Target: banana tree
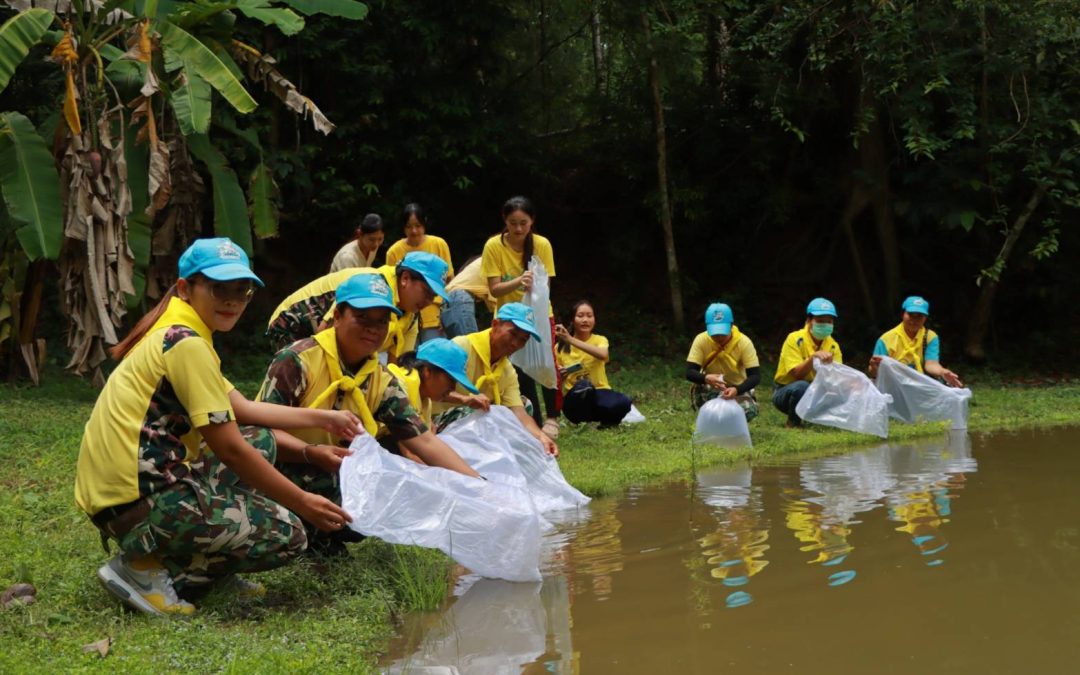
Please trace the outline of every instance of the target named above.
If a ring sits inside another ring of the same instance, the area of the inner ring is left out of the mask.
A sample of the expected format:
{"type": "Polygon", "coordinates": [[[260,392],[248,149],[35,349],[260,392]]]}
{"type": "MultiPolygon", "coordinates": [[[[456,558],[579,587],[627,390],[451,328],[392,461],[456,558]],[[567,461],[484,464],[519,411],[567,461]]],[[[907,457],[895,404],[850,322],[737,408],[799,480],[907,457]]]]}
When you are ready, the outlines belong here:
{"type": "MultiPolygon", "coordinates": [[[[278,232],[272,175],[262,158],[251,173],[246,194],[234,168],[214,141],[217,130],[238,132],[262,152],[255,134],[237,129],[225,111],[247,115],[259,106],[248,87],[256,82],[325,135],[335,126],[276,67],[274,58],[237,39],[237,22],[252,21],[290,36],[304,29],[304,17],[319,13],[358,21],[366,15],[366,6],[354,0],[44,0],[4,0],[18,12],[0,27],[0,92],[6,87],[21,62],[40,44],[54,45],[49,57],[63,72],[63,90],[57,102],[59,115],[52,152],[28,117],[16,111],[0,113],[0,187],[14,239],[10,236],[0,262],[13,269],[15,252],[29,261],[58,261],[61,308],[70,323],[67,339],[72,356],[67,368],[100,380],[106,346],[115,343],[130,300],[169,284],[175,256],[201,231],[202,203],[210,192],[215,234],[230,237],[252,254],[252,235],[266,238],[278,232]],[[209,178],[209,189],[204,185],[197,162],[209,178]]],[[[20,339],[32,337],[37,308],[19,307],[20,294],[11,292],[0,307],[0,350],[4,345],[4,322],[20,321],[20,339]]],[[[38,353],[19,344],[27,365],[36,380],[38,353]]]]}

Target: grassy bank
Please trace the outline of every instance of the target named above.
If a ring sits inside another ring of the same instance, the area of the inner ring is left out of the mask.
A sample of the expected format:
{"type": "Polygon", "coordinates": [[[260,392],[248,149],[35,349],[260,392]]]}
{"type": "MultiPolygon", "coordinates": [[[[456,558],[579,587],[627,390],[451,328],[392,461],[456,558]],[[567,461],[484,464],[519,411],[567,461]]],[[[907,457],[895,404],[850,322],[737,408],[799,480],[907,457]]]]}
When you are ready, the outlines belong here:
{"type": "MultiPolygon", "coordinates": [[[[196,601],[201,611],[194,621],[156,622],[126,612],[99,588],[92,574],[105,558],[94,528],[72,503],[72,480],[81,432],[96,393],[85,383],[52,370],[42,388],[0,386],[0,589],[21,580],[38,586],[37,603],[0,611],[0,672],[92,670],[164,670],[248,672],[370,672],[393,627],[393,614],[437,601],[443,592],[447,567],[440,554],[368,541],[351,547],[352,558],[325,568],[306,562],[259,576],[270,591],[264,603],[240,604],[225,596],[212,594],[196,601]],[[83,653],[82,646],[110,637],[113,641],[107,658],[83,653]]],[[[690,473],[693,467],[741,459],[748,454],[709,448],[690,449],[689,440],[694,418],[688,407],[687,387],[666,364],[647,363],[614,374],[615,385],[633,395],[648,422],[603,433],[587,427],[563,428],[561,465],[569,480],[590,495],[615,494],[631,485],[690,473]]],[[[975,397],[971,410],[972,431],[1080,423],[1080,381],[1064,381],[1051,386],[1014,386],[988,374],[972,377],[975,397]]],[[[879,442],[874,438],[819,428],[792,430],[783,428],[784,418],[767,403],[771,388],[759,389],[762,414],[751,426],[755,445],[751,456],[767,457],[879,442]]],[[[892,439],[939,433],[942,425],[892,425],[892,439]]],[[[250,394],[257,383],[242,375],[232,380],[250,394]]]]}

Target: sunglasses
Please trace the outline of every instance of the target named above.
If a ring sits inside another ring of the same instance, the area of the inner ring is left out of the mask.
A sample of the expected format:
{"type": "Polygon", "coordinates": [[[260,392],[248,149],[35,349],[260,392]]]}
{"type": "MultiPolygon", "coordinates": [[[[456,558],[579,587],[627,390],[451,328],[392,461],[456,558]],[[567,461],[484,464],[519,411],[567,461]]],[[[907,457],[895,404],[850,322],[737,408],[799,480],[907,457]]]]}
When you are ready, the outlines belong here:
{"type": "Polygon", "coordinates": [[[242,281],[224,282],[208,282],[210,294],[214,299],[225,302],[247,302],[251,300],[255,292],[255,286],[253,282],[249,280],[240,280],[242,281]]]}

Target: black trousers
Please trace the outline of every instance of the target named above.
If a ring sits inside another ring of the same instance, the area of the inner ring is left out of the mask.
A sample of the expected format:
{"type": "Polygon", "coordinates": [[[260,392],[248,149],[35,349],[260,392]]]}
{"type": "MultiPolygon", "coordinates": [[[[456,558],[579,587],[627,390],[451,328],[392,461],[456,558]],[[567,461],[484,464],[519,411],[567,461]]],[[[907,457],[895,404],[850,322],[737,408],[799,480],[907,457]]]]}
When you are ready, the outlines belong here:
{"type": "Polygon", "coordinates": [[[590,389],[583,393],[572,393],[564,397],[563,411],[568,419],[573,423],[592,422],[598,422],[603,426],[609,426],[618,425],[629,411],[631,406],[631,399],[624,394],[610,389],[590,389]]]}

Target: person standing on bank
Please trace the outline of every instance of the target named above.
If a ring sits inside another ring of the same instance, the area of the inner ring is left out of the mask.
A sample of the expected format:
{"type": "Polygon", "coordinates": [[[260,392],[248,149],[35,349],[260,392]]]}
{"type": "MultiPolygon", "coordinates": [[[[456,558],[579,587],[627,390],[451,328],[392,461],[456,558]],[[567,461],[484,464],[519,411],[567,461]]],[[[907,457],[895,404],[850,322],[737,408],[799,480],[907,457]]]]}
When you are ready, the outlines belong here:
{"type": "MultiPolygon", "coordinates": [[[[487,240],[482,253],[482,272],[499,307],[521,301],[525,292],[532,288],[533,276],[527,265],[534,255],[540,259],[551,279],[556,276],[552,247],[548,239],[534,232],[535,210],[531,201],[522,196],[515,196],[506,201],[501,210],[504,227],[503,231],[487,240]]],[[[557,385],[555,389],[542,388],[546,419],[540,429],[554,440],[559,436],[558,418],[561,407],[561,392],[557,385]]],[[[542,423],[535,381],[516,366],[521,393],[533,403],[533,417],[538,426],[542,423]]],[[[553,345],[555,341],[553,310],[549,307],[548,329],[551,333],[553,345]]]]}
{"type": "Polygon", "coordinates": [[[329,271],[333,273],[351,267],[374,267],[376,256],[384,241],[384,224],[382,218],[378,214],[370,213],[365,216],[355,231],[355,238],[340,248],[333,258],[329,271]]]}
{"type": "Polygon", "coordinates": [[[776,388],[772,400],[775,407],[788,416],[787,427],[801,426],[802,421],[794,410],[815,376],[813,360],[817,358],[823,363],[842,363],[842,353],[837,342],[831,337],[837,315],[835,305],[829,300],[820,297],[811,300],[806,309],[806,321],[804,327],[790,333],[784,341],[775,375],[776,388]]]}
{"type": "Polygon", "coordinates": [[[121,362],[107,381],[87,422],[79,451],[74,500],[98,528],[107,549],[107,537],[116,541],[121,551],[96,572],[105,589],[138,611],[154,615],[192,615],[196,608],[178,597],[177,590],[224,580],[241,595],[261,595],[261,586],[239,579],[234,574],[279,568],[305,549],[307,541],[300,517],[324,531],[340,531],[350,519],[346,512],[326,498],[302,490],[273,468],[275,458],[292,459],[290,451],[277,445],[275,435],[265,428],[240,429],[238,422],[295,429],[316,428],[350,439],[360,430],[357,417],[349,412],[292,409],[248,401],[223,377],[212,341],[213,332],[232,330],[261,281],[252,271],[246,254],[228,238],[198,239],[179,258],[179,281],[110,353],[121,362]],[[204,473],[198,461],[203,443],[222,464],[222,475],[204,473]]]}
{"type": "MultiPolygon", "coordinates": [[[[419,204],[411,203],[405,206],[402,220],[405,237],[392,244],[386,254],[386,265],[394,265],[403,260],[408,253],[419,251],[429,253],[442,259],[447,265],[447,281],[455,275],[448,244],[442,237],[426,234],[427,220],[424,210],[419,204]]],[[[440,320],[440,304],[434,303],[421,310],[417,345],[434,338],[443,336],[440,320]]]]}
{"type": "Polygon", "coordinates": [[[571,332],[562,324],[555,325],[555,333],[558,343],[556,350],[563,388],[563,411],[572,423],[598,422],[603,426],[614,426],[619,424],[631,408],[631,399],[624,394],[612,390],[606,375],[606,364],[609,359],[609,343],[606,337],[593,333],[596,321],[593,305],[587,300],[581,300],[573,306],[571,318],[571,332]]]}
{"type": "Polygon", "coordinates": [[[950,387],[963,387],[957,374],[940,364],[940,342],[936,333],[926,327],[930,307],[928,301],[919,296],[909,296],[902,304],[903,315],[901,323],[881,336],[876,343],[868,370],[870,377],[876,378],[878,366],[882,356],[888,356],[917,370],[918,372],[943,379],[950,387]]]}
{"type": "Polygon", "coordinates": [[[733,314],[730,307],[723,303],[712,303],[705,312],[706,330],[695,337],[686,360],[686,379],[693,383],[691,389],[691,402],[693,409],[697,410],[707,401],[719,396],[725,399],[735,400],[743,410],[749,423],[760,413],[754,390],[761,380],[759,362],[753,342],[733,323],[733,314]]]}

